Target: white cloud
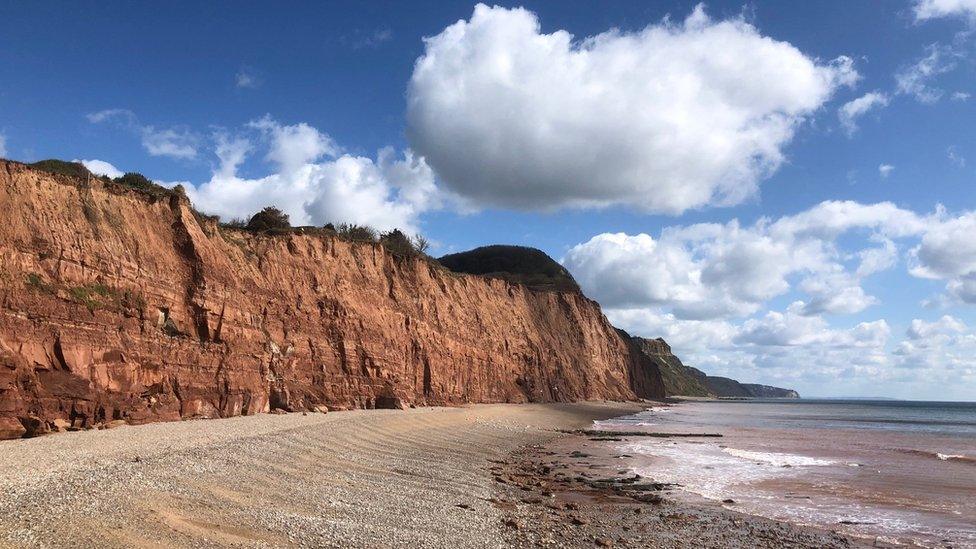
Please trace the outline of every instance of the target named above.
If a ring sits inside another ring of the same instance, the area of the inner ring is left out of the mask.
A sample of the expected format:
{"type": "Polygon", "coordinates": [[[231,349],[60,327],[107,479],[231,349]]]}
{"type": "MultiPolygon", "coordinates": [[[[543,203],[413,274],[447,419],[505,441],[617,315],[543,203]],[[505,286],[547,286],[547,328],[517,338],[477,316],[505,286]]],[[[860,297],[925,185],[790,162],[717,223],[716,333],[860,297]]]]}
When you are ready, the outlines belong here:
{"type": "MultiPolygon", "coordinates": [[[[873,274],[891,269],[899,263],[899,245],[908,249],[907,266],[909,275],[945,282],[945,294],[934,300],[948,304],[976,302],[976,212],[950,214],[940,207],[924,216],[888,203],[825,202],[803,212],[774,220],[762,219],[748,227],[735,222],[666,227],[657,238],[648,235],[602,234],[572,248],[563,260],[587,294],[599,300],[611,322],[638,336],[666,338],[686,364],[701,367],[713,375],[728,375],[742,380],[821,388],[844,379],[846,385],[870,378],[858,391],[876,391],[879,386],[918,399],[920,386],[936,396],[939,382],[963,379],[976,383],[976,332],[954,317],[912,321],[902,340],[890,346],[891,328],[884,319],[840,327],[831,325],[826,316],[860,313],[879,301],[864,290],[862,282],[873,274]],[[765,310],[773,298],[789,295],[794,302],[783,311],[765,310]]],[[[955,396],[976,399],[971,389],[955,388],[955,396]]]]}
{"type": "Polygon", "coordinates": [[[794,302],[783,312],[771,311],[738,325],[722,320],[684,320],[647,309],[611,309],[606,312],[612,323],[636,335],[665,338],[685,364],[702,368],[711,375],[724,375],[748,382],[759,382],[799,388],[802,393],[807,385],[820,386],[835,384],[841,379],[852,381],[869,376],[874,381],[891,375],[891,360],[885,349],[892,331],[884,320],[860,323],[848,328],[832,328],[822,317],[806,315],[804,302],[794,302]]]}
{"type": "Polygon", "coordinates": [[[889,239],[876,236],[875,240],[880,240],[881,246],[864,249],[857,253],[860,263],[855,273],[857,277],[862,278],[878,272],[884,271],[894,266],[898,259],[897,249],[893,241],[889,239]]]}
{"type": "Polygon", "coordinates": [[[125,109],[106,109],[101,111],[90,113],[85,115],[89,122],[94,123],[99,123],[114,119],[120,118],[126,121],[133,122],[137,119],[132,111],[125,109]]]}
{"type": "Polygon", "coordinates": [[[301,123],[293,125],[281,125],[267,115],[260,119],[249,123],[249,127],[261,130],[271,139],[271,147],[266,158],[277,164],[282,171],[289,172],[316,161],[325,156],[334,158],[340,153],[339,148],[332,138],[305,123],[301,123]]]}
{"type": "Polygon", "coordinates": [[[791,346],[828,345],[834,347],[882,347],[890,334],[890,329],[884,320],[859,324],[850,330],[839,330],[831,329],[826,321],[818,316],[808,316],[803,312],[806,306],[803,302],[793,302],[784,313],[769,311],[762,318],[746,320],[736,337],[736,343],[764,346],[791,346]]]}
{"type": "Polygon", "coordinates": [[[931,225],[922,237],[919,244],[910,251],[910,273],[917,277],[947,281],[947,289],[950,295],[966,303],[976,303],[976,246],[976,241],[973,237],[976,232],[976,212],[971,212],[950,218],[943,213],[931,222],[931,225]]]}
{"type": "Polygon", "coordinates": [[[873,91],[846,103],[838,109],[838,116],[840,121],[848,136],[852,136],[858,128],[856,120],[873,109],[882,108],[888,105],[889,99],[887,95],[877,91],[873,91]]]}
{"type": "Polygon", "coordinates": [[[572,248],[563,260],[588,294],[600,300],[609,321],[635,335],[666,338],[685,364],[699,367],[711,374],[814,391],[843,390],[853,394],[885,394],[917,398],[976,398],[976,332],[956,317],[912,320],[900,341],[892,341],[891,328],[884,319],[834,327],[826,316],[862,312],[878,301],[860,286],[865,278],[899,265],[899,248],[908,249],[908,274],[945,283],[945,294],[936,300],[951,304],[976,302],[976,212],[949,213],[939,206],[933,214],[921,215],[888,203],[825,202],[803,212],[773,220],[763,219],[748,227],[734,222],[666,227],[656,238],[649,235],[602,234],[572,248]],[[793,302],[784,310],[766,310],[772,298],[788,296],[793,302]]]}
{"type": "Polygon", "coordinates": [[[879,165],[878,170],[880,175],[882,179],[887,179],[890,174],[894,171],[895,167],[891,165],[883,163],[879,165]]]}
{"type": "Polygon", "coordinates": [[[772,311],[738,324],[718,320],[690,321],[644,309],[607,310],[607,315],[613,324],[643,337],[664,337],[685,364],[701,368],[711,375],[724,375],[748,382],[757,382],[795,388],[809,396],[817,390],[823,395],[826,387],[835,395],[842,390],[851,395],[895,395],[907,398],[976,399],[976,333],[958,319],[947,316],[931,321],[914,319],[900,341],[892,342],[892,329],[885,320],[861,322],[849,327],[833,327],[822,317],[804,314],[805,303],[795,302],[782,311],[772,311]]]}
{"type": "Polygon", "coordinates": [[[967,101],[971,96],[971,94],[967,92],[963,92],[957,91],[952,94],[951,98],[955,101],[967,101]]]}
{"type": "Polygon", "coordinates": [[[942,89],[931,86],[930,81],[939,75],[949,72],[955,68],[958,55],[952,48],[938,44],[932,44],[925,49],[929,53],[912,65],[904,68],[896,73],[896,89],[899,94],[912,95],[919,102],[929,104],[939,101],[944,93],[942,89]]]}
{"type": "Polygon", "coordinates": [[[247,139],[243,137],[230,137],[226,132],[218,132],[214,137],[216,144],[215,149],[215,153],[219,160],[219,165],[215,175],[226,178],[233,177],[236,173],[241,164],[245,161],[247,155],[252,149],[252,143],[247,139]]]}
{"type": "Polygon", "coordinates": [[[143,148],[152,156],[164,156],[179,159],[192,159],[196,157],[200,139],[198,135],[184,128],[175,127],[159,129],[151,125],[142,125],[135,114],[131,111],[126,109],[108,109],[87,114],[86,118],[92,123],[101,123],[115,120],[128,130],[140,135],[143,148]]]}
{"type": "Polygon", "coordinates": [[[235,74],[235,84],[237,88],[246,89],[253,89],[258,88],[261,84],[261,80],[251,68],[243,67],[235,74]]]}
{"type": "Polygon", "coordinates": [[[86,159],[78,160],[77,159],[72,162],[80,162],[91,172],[96,175],[103,175],[114,179],[125,174],[112,164],[106,161],[95,159],[90,160],[86,159]]]}
{"type": "Polygon", "coordinates": [[[344,41],[350,43],[351,47],[356,50],[365,48],[374,49],[393,39],[393,34],[391,30],[387,28],[380,28],[367,33],[358,30],[348,37],[344,37],[344,41]]]}
{"type": "Polygon", "coordinates": [[[657,235],[601,234],[570,249],[563,261],[589,295],[599,300],[612,323],[635,335],[666,338],[684,362],[715,375],[814,390],[843,383],[854,394],[891,394],[906,397],[976,398],[976,331],[955,317],[912,320],[900,341],[892,342],[891,327],[882,319],[834,327],[828,316],[863,312],[878,300],[861,287],[866,278],[899,265],[899,247],[907,250],[908,274],[945,283],[945,293],[934,300],[948,304],[976,303],[976,212],[949,213],[940,207],[925,216],[887,203],[825,202],[797,214],[744,226],[735,222],[666,227],[657,235]],[[793,301],[785,310],[766,310],[774,297],[787,297],[793,301]],[[953,380],[951,391],[942,388],[953,380]]]}
{"type": "Polygon", "coordinates": [[[668,20],[633,33],[614,30],[577,40],[564,30],[542,35],[536,15],[526,10],[477,5],[470,20],[458,22],[426,40],[425,54],[417,60],[408,90],[408,137],[415,151],[423,155],[450,188],[475,204],[547,210],[563,207],[597,207],[620,203],[651,212],[679,213],[690,208],[739,203],[756,193],[759,183],[784,162],[784,149],[801,123],[821,107],[839,86],[852,84],[858,77],[848,57],[825,63],[808,56],[790,44],[769,38],[741,19],[718,21],[709,18],[700,6],[680,24],[668,20]]]}
{"type": "Polygon", "coordinates": [[[861,279],[892,267],[897,261],[897,247],[892,239],[921,234],[927,228],[928,219],[888,203],[865,205],[854,202],[824,202],[806,211],[772,221],[765,218],[746,228],[734,220],[724,224],[705,224],[665,227],[658,238],[645,234],[603,233],[571,248],[562,261],[573,274],[587,293],[609,308],[656,307],[680,319],[704,319],[746,316],[760,310],[766,302],[791,290],[794,278],[800,278],[798,288],[810,297],[803,310],[804,314],[848,314],[862,311],[878,301],[861,289],[861,279]],[[864,246],[852,253],[838,250],[837,239],[846,234],[852,242],[863,236],[864,246]]]}
{"type": "Polygon", "coordinates": [[[613,325],[635,335],[642,335],[650,337],[664,337],[672,347],[684,349],[686,352],[698,354],[711,353],[732,348],[732,342],[737,334],[737,327],[726,320],[692,320],[680,319],[669,313],[663,313],[647,308],[609,308],[604,310],[613,325]]]}
{"type": "Polygon", "coordinates": [[[920,21],[935,18],[954,16],[958,16],[970,18],[976,18],[976,0],[917,0],[914,8],[916,19],[920,21]]]}
{"type": "Polygon", "coordinates": [[[928,340],[937,335],[948,335],[965,332],[967,328],[965,324],[950,315],[945,315],[935,322],[929,322],[919,319],[913,319],[906,333],[907,338],[911,340],[928,340]]]}
{"type": "Polygon", "coordinates": [[[868,295],[860,285],[860,279],[836,267],[832,272],[821,272],[808,277],[801,281],[799,288],[811,298],[810,302],[804,304],[800,311],[806,315],[817,315],[825,313],[838,314],[852,314],[860,312],[879,302],[875,297],[868,295]]]}
{"type": "Polygon", "coordinates": [[[966,159],[958,152],[958,148],[954,145],[947,148],[947,157],[950,162],[955,165],[961,168],[966,166],[966,159]]]}
{"type": "Polygon", "coordinates": [[[439,206],[439,195],[432,172],[425,162],[407,150],[400,158],[389,148],[380,151],[376,159],[340,153],[340,148],[328,135],[304,123],[284,125],[267,116],[248,124],[248,128],[260,131],[260,141],[266,141],[268,152],[265,158],[277,168],[272,174],[256,179],[238,177],[237,170],[254,146],[251,140],[243,136],[231,137],[224,133],[216,135],[216,152],[219,162],[210,180],[199,185],[187,185],[187,193],[199,209],[228,218],[244,218],[266,206],[273,205],[288,213],[293,225],[317,225],[346,222],[370,225],[381,230],[397,228],[416,233],[419,214],[439,206]]]}
{"type": "Polygon", "coordinates": [[[143,126],[141,130],[143,147],[152,156],[164,156],[179,159],[192,159],[196,157],[199,137],[187,130],[173,128],[163,129],[157,129],[152,126],[143,126]]]}
{"type": "Polygon", "coordinates": [[[961,399],[973,399],[972,388],[976,386],[976,333],[959,319],[947,315],[931,322],[915,318],[906,332],[906,338],[899,343],[893,353],[895,357],[894,366],[903,372],[902,379],[908,383],[916,386],[927,385],[936,388],[938,398],[947,400],[954,395],[961,399]]]}

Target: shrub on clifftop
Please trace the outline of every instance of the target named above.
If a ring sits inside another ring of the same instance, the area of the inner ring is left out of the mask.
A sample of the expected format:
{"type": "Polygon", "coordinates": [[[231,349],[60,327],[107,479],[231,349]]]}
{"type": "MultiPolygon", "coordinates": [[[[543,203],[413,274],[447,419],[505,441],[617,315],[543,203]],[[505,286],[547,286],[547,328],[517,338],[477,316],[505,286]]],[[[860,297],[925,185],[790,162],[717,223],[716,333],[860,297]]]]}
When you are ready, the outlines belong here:
{"type": "Polygon", "coordinates": [[[114,182],[139,190],[148,191],[155,191],[162,188],[140,173],[134,172],[127,172],[123,176],[113,179],[114,182]]]}
{"type": "Polygon", "coordinates": [[[377,237],[376,231],[370,227],[366,226],[346,223],[342,223],[335,228],[336,232],[341,238],[352,241],[361,242],[377,242],[377,237]]]}
{"type": "Polygon", "coordinates": [[[398,229],[394,229],[382,234],[380,238],[380,243],[391,253],[396,256],[405,257],[410,257],[418,255],[418,251],[409,237],[404,233],[398,229]]]}
{"type": "Polygon", "coordinates": [[[90,171],[85,166],[79,162],[71,162],[55,159],[48,159],[29,164],[30,167],[52,173],[81,178],[86,178],[92,175],[90,171]]]}
{"type": "Polygon", "coordinates": [[[265,208],[251,217],[247,224],[247,229],[253,231],[262,231],[266,232],[280,230],[286,230],[291,227],[288,215],[277,208],[270,206],[265,208]]]}

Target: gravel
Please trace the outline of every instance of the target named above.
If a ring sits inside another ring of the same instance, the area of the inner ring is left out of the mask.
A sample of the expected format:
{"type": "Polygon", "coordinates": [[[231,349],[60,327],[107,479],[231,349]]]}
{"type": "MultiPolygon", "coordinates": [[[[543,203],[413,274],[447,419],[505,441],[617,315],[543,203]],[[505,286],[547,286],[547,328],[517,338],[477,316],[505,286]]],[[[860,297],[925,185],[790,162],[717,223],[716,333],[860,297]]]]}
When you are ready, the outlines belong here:
{"type": "Polygon", "coordinates": [[[566,405],[480,405],[457,408],[429,408],[254,416],[218,420],[190,421],[63,434],[0,443],[0,546],[73,547],[363,547],[505,547],[503,513],[489,501],[495,488],[486,460],[504,458],[521,446],[545,442],[560,435],[552,430],[585,427],[593,420],[632,412],[633,405],[602,403],[566,405]]]}

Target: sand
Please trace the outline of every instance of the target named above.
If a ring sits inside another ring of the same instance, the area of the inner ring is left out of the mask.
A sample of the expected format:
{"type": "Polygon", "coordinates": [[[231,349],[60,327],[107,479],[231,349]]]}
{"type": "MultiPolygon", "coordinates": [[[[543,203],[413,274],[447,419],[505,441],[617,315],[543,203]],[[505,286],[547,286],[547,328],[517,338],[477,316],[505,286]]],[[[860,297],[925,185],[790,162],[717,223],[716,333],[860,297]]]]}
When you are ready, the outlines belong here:
{"type": "MultiPolygon", "coordinates": [[[[592,546],[596,543],[636,547],[663,540],[662,546],[698,547],[721,541],[727,546],[749,546],[755,520],[718,509],[713,511],[720,521],[701,520],[681,538],[671,528],[644,528],[638,536],[622,529],[621,513],[634,514],[634,500],[611,501],[582,484],[549,489],[545,475],[520,485],[516,477],[547,459],[573,460],[570,450],[586,441],[555,431],[589,426],[591,421],[630,413],[640,406],[615,402],[553,405],[478,405],[459,408],[429,408],[254,416],[217,420],[191,421],[62,434],[0,443],[0,547],[431,547],[592,546]],[[566,524],[565,510],[549,509],[567,498],[582,503],[580,524],[566,524]]],[[[766,546],[776,546],[776,539],[802,544],[829,538],[794,536],[799,530],[781,524],[770,530],[764,521],[762,534],[772,536],[766,546]]],[[[689,509],[681,502],[643,503],[648,518],[663,508],[689,509]]]]}

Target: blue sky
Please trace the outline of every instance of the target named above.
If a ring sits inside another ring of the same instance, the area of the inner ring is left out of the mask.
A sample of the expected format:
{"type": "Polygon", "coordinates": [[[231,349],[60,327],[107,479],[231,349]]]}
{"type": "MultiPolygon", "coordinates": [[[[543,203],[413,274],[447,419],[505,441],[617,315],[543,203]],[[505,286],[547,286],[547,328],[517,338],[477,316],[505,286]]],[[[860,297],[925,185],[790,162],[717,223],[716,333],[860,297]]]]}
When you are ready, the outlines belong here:
{"type": "Polygon", "coordinates": [[[667,338],[686,362],[716,374],[795,387],[804,394],[976,399],[976,245],[969,242],[976,227],[976,96],[976,4],[969,0],[906,0],[902,2],[708,2],[524,2],[477,8],[470,2],[391,3],[171,4],[165,9],[131,2],[0,4],[0,153],[27,162],[47,158],[96,160],[170,184],[184,183],[199,208],[234,218],[273,202],[303,222],[354,221],[421,232],[437,243],[436,254],[497,242],[536,246],[563,260],[616,324],[643,336],[667,338]]]}

